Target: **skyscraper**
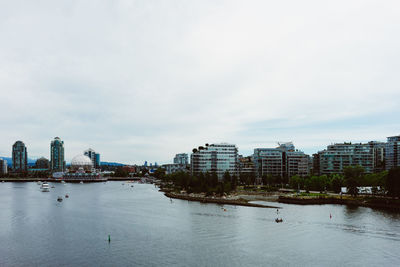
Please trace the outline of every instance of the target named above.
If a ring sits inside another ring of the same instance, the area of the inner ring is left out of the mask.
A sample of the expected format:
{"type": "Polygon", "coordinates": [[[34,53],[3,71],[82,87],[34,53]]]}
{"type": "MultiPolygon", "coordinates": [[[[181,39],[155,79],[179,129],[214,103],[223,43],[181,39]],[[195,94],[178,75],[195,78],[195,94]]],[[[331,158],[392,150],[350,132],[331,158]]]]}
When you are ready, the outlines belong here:
{"type": "Polygon", "coordinates": [[[94,168],[97,169],[100,167],[100,154],[95,152],[93,149],[90,148],[84,151],[84,155],[85,155],[91,159],[92,163],[94,168]]]}
{"type": "Polygon", "coordinates": [[[53,141],[51,141],[50,152],[51,156],[50,163],[51,170],[54,172],[60,172],[64,171],[65,167],[64,154],[64,143],[59,137],[55,137],[53,141]]]}
{"type": "Polygon", "coordinates": [[[7,169],[7,160],[0,158],[0,174],[7,174],[8,170],[7,169]]]}
{"type": "Polygon", "coordinates": [[[12,157],[13,171],[16,172],[27,172],[28,168],[27,167],[27,160],[28,158],[27,153],[27,149],[25,145],[22,141],[16,141],[12,147],[12,157]]]}

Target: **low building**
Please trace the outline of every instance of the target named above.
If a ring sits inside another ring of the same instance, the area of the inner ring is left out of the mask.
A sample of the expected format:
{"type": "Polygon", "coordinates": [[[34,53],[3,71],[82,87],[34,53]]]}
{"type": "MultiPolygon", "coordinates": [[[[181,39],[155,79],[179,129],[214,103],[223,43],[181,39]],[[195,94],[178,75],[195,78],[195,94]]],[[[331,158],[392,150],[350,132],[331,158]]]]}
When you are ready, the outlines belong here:
{"type": "Polygon", "coordinates": [[[244,157],[240,155],[239,155],[238,159],[239,167],[239,174],[251,175],[255,175],[255,171],[254,167],[253,158],[252,156],[248,156],[244,157]]]}
{"type": "Polygon", "coordinates": [[[162,165],[162,168],[165,169],[165,173],[168,174],[170,174],[183,171],[184,172],[190,171],[188,170],[190,169],[189,165],[185,164],[166,164],[162,165]]]}
{"type": "Polygon", "coordinates": [[[35,165],[35,169],[39,169],[48,170],[50,169],[50,161],[47,159],[43,157],[42,157],[38,159],[37,158],[35,165]]]}
{"type": "Polygon", "coordinates": [[[62,179],[69,182],[97,182],[107,180],[101,176],[101,174],[94,169],[93,166],[92,162],[90,158],[84,155],[77,155],[72,159],[69,171],[64,173],[63,174],[61,179],[62,179]]]}

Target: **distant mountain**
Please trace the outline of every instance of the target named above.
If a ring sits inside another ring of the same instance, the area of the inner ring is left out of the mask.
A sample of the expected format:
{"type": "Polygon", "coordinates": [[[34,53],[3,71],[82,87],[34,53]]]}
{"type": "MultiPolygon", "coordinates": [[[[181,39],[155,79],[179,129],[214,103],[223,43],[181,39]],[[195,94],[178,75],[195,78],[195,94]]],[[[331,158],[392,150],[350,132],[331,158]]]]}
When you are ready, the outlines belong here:
{"type": "MultiPolygon", "coordinates": [[[[118,166],[125,166],[126,164],[119,163],[115,162],[101,162],[101,165],[118,166]]],[[[37,159],[28,158],[28,166],[33,166],[35,164],[37,159]]],[[[4,157],[0,156],[0,158],[6,159],[9,166],[12,166],[12,158],[8,157],[4,157]]],[[[65,164],[68,166],[70,165],[70,162],[69,162],[65,164]]]]}
{"type": "Polygon", "coordinates": [[[116,166],[125,166],[125,164],[118,163],[114,162],[101,162],[101,165],[116,166]]]}
{"type": "MultiPolygon", "coordinates": [[[[0,158],[1,158],[7,161],[8,165],[8,166],[12,166],[12,158],[8,157],[4,157],[0,156],[0,158]]],[[[28,166],[32,166],[36,163],[36,159],[34,159],[28,158],[28,166]]]]}

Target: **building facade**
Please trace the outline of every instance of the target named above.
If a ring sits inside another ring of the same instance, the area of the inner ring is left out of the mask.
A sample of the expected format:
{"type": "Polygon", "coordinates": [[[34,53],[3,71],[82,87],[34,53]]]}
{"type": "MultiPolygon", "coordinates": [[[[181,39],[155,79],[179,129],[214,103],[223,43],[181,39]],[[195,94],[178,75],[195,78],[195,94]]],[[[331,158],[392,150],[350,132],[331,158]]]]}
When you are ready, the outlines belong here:
{"type": "Polygon", "coordinates": [[[224,173],[228,171],[232,175],[238,175],[238,148],[233,144],[222,143],[218,144],[205,145],[205,147],[201,146],[197,149],[193,149],[193,153],[191,155],[191,171],[193,175],[202,172],[204,173],[207,172],[213,173],[214,171],[218,176],[219,180],[222,180],[224,173]]]}
{"type": "Polygon", "coordinates": [[[319,161],[317,164],[319,168],[318,174],[322,175],[327,174],[327,175],[332,174],[343,173],[344,168],[350,166],[359,166],[363,167],[366,173],[373,173],[375,169],[375,165],[374,148],[369,144],[364,144],[340,143],[329,145],[325,150],[318,152],[318,157],[314,156],[315,159],[319,161]]]}
{"type": "Polygon", "coordinates": [[[64,149],[64,143],[59,137],[55,137],[51,142],[50,147],[50,167],[51,171],[56,172],[62,172],[65,170],[64,149]]]}
{"type": "Polygon", "coordinates": [[[238,162],[239,170],[239,174],[251,175],[255,175],[255,170],[252,156],[248,156],[244,157],[240,155],[239,154],[238,162]]]}
{"type": "Polygon", "coordinates": [[[185,164],[177,164],[173,163],[175,164],[166,164],[162,165],[162,168],[165,169],[165,173],[168,174],[170,174],[183,171],[184,172],[188,172],[190,168],[189,165],[185,164]]]}
{"type": "Polygon", "coordinates": [[[387,137],[387,141],[385,149],[385,164],[386,170],[389,170],[393,168],[398,167],[400,166],[400,135],[397,136],[387,137]]]}
{"type": "Polygon", "coordinates": [[[22,141],[16,141],[12,147],[12,161],[13,171],[16,172],[27,172],[28,170],[28,160],[27,149],[25,145],[22,141]]]}
{"type": "Polygon", "coordinates": [[[386,143],[384,142],[371,141],[369,142],[368,143],[371,148],[372,148],[374,156],[374,172],[380,172],[384,170],[385,170],[385,159],[386,143]]]}
{"type": "Polygon", "coordinates": [[[289,178],[295,175],[305,176],[309,175],[309,163],[310,157],[303,152],[296,150],[294,146],[291,142],[279,144],[279,147],[275,148],[256,148],[254,151],[253,158],[254,166],[257,178],[261,178],[265,175],[271,175],[276,177],[289,178]]]}
{"type": "Polygon", "coordinates": [[[94,151],[94,150],[90,148],[84,151],[84,155],[90,158],[92,162],[93,166],[95,169],[99,169],[100,167],[100,154],[94,151]]]}
{"type": "Polygon", "coordinates": [[[50,169],[50,164],[49,160],[43,157],[42,157],[38,159],[37,160],[35,164],[35,169],[44,169],[42,170],[48,169],[46,170],[50,169]]]}
{"type": "Polygon", "coordinates": [[[2,158],[0,158],[0,175],[3,174],[7,174],[8,172],[8,164],[7,160],[6,160],[2,158]]]}
{"type": "Polygon", "coordinates": [[[183,153],[179,153],[181,154],[176,154],[173,161],[174,164],[178,164],[185,165],[189,164],[188,155],[189,154],[183,153]]]}

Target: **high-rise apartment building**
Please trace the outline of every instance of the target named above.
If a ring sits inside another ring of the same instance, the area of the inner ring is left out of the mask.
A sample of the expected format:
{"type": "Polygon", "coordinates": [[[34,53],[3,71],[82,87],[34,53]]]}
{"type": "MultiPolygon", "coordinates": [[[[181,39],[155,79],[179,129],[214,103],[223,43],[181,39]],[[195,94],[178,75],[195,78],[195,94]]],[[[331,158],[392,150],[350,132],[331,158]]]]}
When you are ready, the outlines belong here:
{"type": "Polygon", "coordinates": [[[181,154],[176,154],[173,161],[174,164],[179,164],[184,165],[189,164],[188,155],[189,154],[183,153],[179,153],[181,154]]]}
{"type": "Polygon", "coordinates": [[[389,170],[395,167],[399,167],[400,165],[400,135],[397,136],[387,137],[386,149],[385,154],[385,159],[386,169],[389,170]]]}
{"type": "Polygon", "coordinates": [[[96,169],[100,168],[100,154],[95,152],[93,149],[90,148],[85,151],[84,150],[84,155],[88,156],[91,160],[94,168],[96,169]]]}
{"type": "Polygon", "coordinates": [[[65,170],[64,149],[64,143],[59,137],[55,137],[51,142],[50,147],[50,167],[51,171],[56,172],[62,172],[65,170]]]}
{"type": "Polygon", "coordinates": [[[253,159],[256,176],[260,178],[265,175],[270,175],[278,177],[287,177],[289,178],[295,175],[305,176],[309,175],[309,156],[304,153],[304,152],[296,150],[294,146],[291,142],[279,144],[279,147],[275,148],[258,148],[254,149],[253,159]]]}
{"type": "Polygon", "coordinates": [[[233,144],[221,143],[219,144],[213,144],[204,146],[201,146],[197,149],[193,149],[193,153],[191,155],[191,168],[192,174],[196,174],[202,172],[211,172],[209,173],[215,172],[220,180],[222,179],[225,172],[228,171],[232,175],[238,175],[238,148],[233,144]]]}
{"type": "Polygon", "coordinates": [[[12,147],[12,161],[13,171],[16,172],[27,172],[28,168],[28,162],[27,149],[25,145],[22,141],[16,141],[12,147]]]}
{"type": "Polygon", "coordinates": [[[369,144],[365,144],[357,143],[359,144],[345,143],[336,143],[338,144],[329,145],[325,150],[318,152],[318,157],[314,156],[314,158],[319,160],[318,164],[319,166],[319,175],[330,174],[343,173],[344,168],[348,166],[359,166],[363,167],[366,173],[370,173],[374,172],[375,168],[375,157],[374,155],[375,151],[373,146],[369,144]]]}
{"type": "Polygon", "coordinates": [[[0,158],[0,174],[7,174],[8,172],[7,165],[8,163],[6,162],[8,161],[2,158],[0,158]]]}

